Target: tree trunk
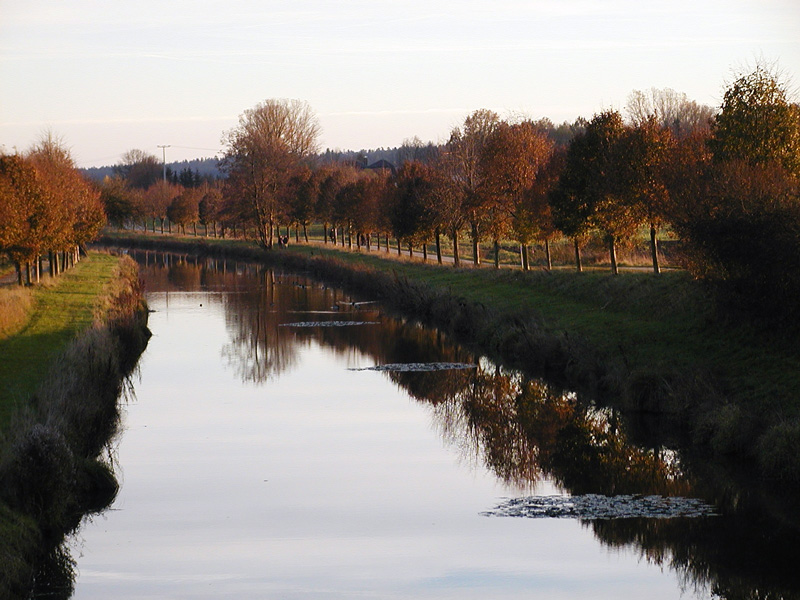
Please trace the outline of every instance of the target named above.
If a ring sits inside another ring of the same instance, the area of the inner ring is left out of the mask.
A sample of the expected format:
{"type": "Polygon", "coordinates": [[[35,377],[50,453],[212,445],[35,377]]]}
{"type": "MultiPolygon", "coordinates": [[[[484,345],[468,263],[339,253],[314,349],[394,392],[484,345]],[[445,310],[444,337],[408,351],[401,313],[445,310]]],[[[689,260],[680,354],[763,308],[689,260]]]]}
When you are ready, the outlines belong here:
{"type": "Polygon", "coordinates": [[[308,231],[307,230],[307,226],[304,222],[303,227],[303,232],[305,243],[309,243],[308,231]]]}
{"type": "Polygon", "coordinates": [[[475,266],[480,266],[481,262],[480,251],[478,240],[478,235],[479,235],[477,222],[472,222],[472,236],[473,258],[473,262],[475,266]]]}
{"type": "Polygon", "coordinates": [[[48,252],[48,258],[50,274],[51,279],[57,275],[57,270],[56,270],[54,253],[52,250],[48,252]]]}
{"type": "Polygon", "coordinates": [[[408,247],[409,257],[412,258],[413,258],[413,248],[411,243],[409,241],[408,247]]]}
{"type": "Polygon", "coordinates": [[[350,221],[348,219],[347,230],[347,241],[348,249],[352,249],[352,225],[350,221]]]}
{"type": "Polygon", "coordinates": [[[423,261],[426,262],[427,262],[427,242],[428,241],[424,242],[422,246],[423,256],[423,261]]]}
{"type": "Polygon", "coordinates": [[[523,271],[529,271],[530,267],[529,262],[528,248],[527,244],[522,243],[520,246],[521,259],[522,267],[523,271]]]}
{"type": "Polygon", "coordinates": [[[495,268],[499,270],[499,258],[500,260],[499,254],[500,248],[499,244],[499,240],[495,238],[493,242],[495,256],[494,257],[495,268]]]}
{"type": "Polygon", "coordinates": [[[442,263],[441,237],[441,233],[440,233],[439,229],[436,229],[435,234],[435,243],[436,247],[437,263],[441,265],[442,263]]]}
{"type": "Polygon", "coordinates": [[[609,252],[611,264],[611,268],[612,274],[617,275],[619,274],[616,251],[616,237],[612,235],[613,236],[609,236],[608,243],[609,241],[609,252]]]}
{"type": "MultiPolygon", "coordinates": [[[[171,220],[167,219],[168,231],[169,234],[172,234],[172,231],[171,227],[172,223],[171,220]]],[[[162,228],[163,228],[163,219],[162,221],[162,228]]],[[[163,233],[163,229],[162,229],[162,233],[163,233]]]]}
{"type": "Polygon", "coordinates": [[[582,272],[583,270],[581,258],[581,253],[579,243],[577,239],[574,239],[574,246],[577,272],[582,272]]]}
{"type": "Polygon", "coordinates": [[[454,267],[459,267],[460,265],[459,247],[458,242],[458,229],[454,228],[451,235],[453,242],[453,251],[454,267]]]}
{"type": "Polygon", "coordinates": [[[397,252],[398,256],[400,256],[402,252],[401,247],[401,242],[399,238],[397,240],[397,252]]]}
{"type": "Polygon", "coordinates": [[[299,232],[299,226],[297,225],[295,225],[295,237],[296,243],[300,244],[299,243],[300,241],[299,232]]]}
{"type": "Polygon", "coordinates": [[[196,222],[193,221],[192,223],[193,229],[193,234],[196,238],[197,235],[197,231],[196,222]]]}
{"type": "Polygon", "coordinates": [[[656,229],[655,225],[651,224],[650,229],[650,242],[651,248],[653,269],[654,273],[659,274],[661,271],[659,262],[658,251],[657,229],[656,229]]]}
{"type": "Polygon", "coordinates": [[[22,268],[19,262],[15,261],[14,264],[16,272],[18,285],[22,286],[24,285],[22,268]]]}
{"type": "Polygon", "coordinates": [[[552,270],[552,262],[550,248],[549,239],[545,238],[545,245],[546,261],[547,269],[548,271],[552,270]]]}

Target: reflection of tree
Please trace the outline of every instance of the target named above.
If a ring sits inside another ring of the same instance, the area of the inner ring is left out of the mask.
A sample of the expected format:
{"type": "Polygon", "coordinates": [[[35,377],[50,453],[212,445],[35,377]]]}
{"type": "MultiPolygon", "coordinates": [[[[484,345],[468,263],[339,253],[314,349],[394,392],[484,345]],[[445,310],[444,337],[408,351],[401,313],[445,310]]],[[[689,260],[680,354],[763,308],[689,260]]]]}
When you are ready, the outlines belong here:
{"type": "Polygon", "coordinates": [[[231,336],[231,342],[224,347],[223,352],[242,380],[262,384],[290,368],[297,360],[297,348],[292,331],[278,325],[285,321],[286,311],[292,306],[290,297],[286,294],[276,293],[276,282],[272,272],[268,271],[260,274],[262,287],[257,287],[226,297],[226,324],[231,336]]]}
{"type": "MultiPolygon", "coordinates": [[[[726,509],[725,517],[697,519],[626,519],[592,522],[588,525],[602,542],[613,547],[633,546],[649,561],[675,569],[686,586],[709,589],[719,597],[755,599],[800,597],[800,579],[792,562],[800,549],[797,528],[767,518],[762,504],[752,511],[746,485],[718,484],[706,474],[690,480],[686,475],[687,461],[679,463],[674,452],[661,450],[654,441],[649,448],[634,444],[615,410],[600,409],[540,380],[535,380],[483,363],[478,369],[429,372],[389,372],[388,377],[418,401],[427,404],[443,437],[468,457],[479,460],[508,485],[527,490],[545,475],[570,493],[700,495],[726,509]]],[[[237,292],[223,296],[230,341],[224,352],[245,381],[263,382],[295,364],[299,347],[312,341],[341,356],[367,356],[377,364],[419,362],[476,362],[470,353],[450,343],[446,336],[400,319],[387,318],[374,309],[356,312],[347,294],[299,277],[214,259],[150,258],[147,270],[148,290],[217,289],[237,292]],[[285,322],[327,319],[381,320],[381,326],[294,329],[278,326],[285,322]],[[173,274],[168,272],[166,264],[179,265],[173,274]]]]}

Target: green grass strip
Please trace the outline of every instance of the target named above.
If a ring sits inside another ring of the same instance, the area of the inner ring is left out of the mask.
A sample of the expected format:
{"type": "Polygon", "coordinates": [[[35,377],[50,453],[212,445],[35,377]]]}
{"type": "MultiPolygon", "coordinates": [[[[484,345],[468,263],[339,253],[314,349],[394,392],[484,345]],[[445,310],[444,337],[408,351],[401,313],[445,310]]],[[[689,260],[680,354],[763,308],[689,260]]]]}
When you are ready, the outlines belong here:
{"type": "Polygon", "coordinates": [[[47,372],[51,362],[79,332],[92,325],[99,300],[107,284],[113,279],[118,259],[108,254],[92,253],[88,257],[58,277],[53,285],[41,286],[34,289],[34,299],[35,307],[25,327],[14,335],[0,341],[0,427],[5,427],[17,407],[28,401],[47,372]]]}

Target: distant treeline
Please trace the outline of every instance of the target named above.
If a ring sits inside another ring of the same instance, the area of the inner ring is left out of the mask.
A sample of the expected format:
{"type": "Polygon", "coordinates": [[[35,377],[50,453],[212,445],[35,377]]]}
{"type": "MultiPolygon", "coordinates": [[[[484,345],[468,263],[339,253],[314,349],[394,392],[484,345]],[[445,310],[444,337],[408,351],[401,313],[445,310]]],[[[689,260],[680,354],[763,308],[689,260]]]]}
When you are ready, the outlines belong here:
{"type": "MultiPolygon", "coordinates": [[[[195,188],[205,182],[221,179],[224,175],[219,166],[220,158],[203,158],[166,163],[166,179],[172,183],[195,188]]],[[[93,167],[81,169],[82,173],[91,180],[101,182],[104,178],[122,174],[125,169],[124,165],[113,165],[111,166],[93,167]]],[[[160,163],[158,176],[163,177],[164,164],[160,163]]]]}
{"type": "Polygon", "coordinates": [[[433,242],[439,255],[443,239],[451,242],[459,266],[458,239],[469,236],[475,265],[481,262],[480,242],[492,244],[495,266],[499,266],[500,242],[518,244],[523,268],[528,268],[527,247],[535,243],[545,247],[548,268],[550,240],[571,240],[577,271],[582,270],[582,253],[588,242],[605,245],[612,272],[618,273],[617,250],[649,230],[653,271],[660,272],[660,231],[681,240],[686,266],[696,276],[720,285],[724,298],[756,315],[800,315],[800,110],[773,69],[759,64],[752,72],[740,74],[729,86],[718,110],[699,104],[672,90],[633,91],[623,113],[609,110],[559,126],[546,119],[503,119],[489,109],[474,110],[440,145],[411,138],[397,148],[358,151],[318,150],[319,123],[310,106],[299,100],[267,100],[241,114],[238,127],[226,133],[224,157],[174,164],[166,176],[157,156],[131,149],[98,185],[109,222],[119,226],[160,221],[161,230],[200,224],[224,235],[227,230],[251,231],[262,246],[269,249],[279,240],[278,227],[308,228],[313,222],[324,226],[327,241],[372,245],[373,240],[391,238],[408,249],[433,242]]]}

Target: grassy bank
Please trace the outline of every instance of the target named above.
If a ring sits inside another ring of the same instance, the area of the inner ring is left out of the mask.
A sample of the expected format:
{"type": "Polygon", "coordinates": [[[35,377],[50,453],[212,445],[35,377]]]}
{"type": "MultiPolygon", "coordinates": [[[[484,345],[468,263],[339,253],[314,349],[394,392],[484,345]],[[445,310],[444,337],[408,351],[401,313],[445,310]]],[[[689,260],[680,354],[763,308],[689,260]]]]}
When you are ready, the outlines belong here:
{"type": "Polygon", "coordinates": [[[0,580],[0,597],[28,597],[32,584],[46,585],[56,570],[59,595],[71,586],[71,559],[57,548],[64,534],[77,526],[85,513],[101,509],[112,500],[118,488],[109,464],[97,458],[116,430],[119,417],[118,397],[147,341],[146,318],[135,262],[102,254],[93,254],[50,287],[34,290],[35,305],[25,326],[15,335],[1,341],[3,405],[5,420],[0,443],[0,580]],[[46,578],[37,569],[46,569],[46,578]]]}
{"type": "Polygon", "coordinates": [[[294,245],[288,249],[265,252],[248,243],[155,238],[131,237],[125,243],[184,251],[199,251],[283,264],[350,287],[437,327],[511,365],[628,409],[677,414],[694,445],[719,456],[746,457],[772,478],[794,485],[800,484],[800,462],[794,450],[800,442],[800,355],[796,341],[717,314],[707,289],[680,271],[654,276],[648,273],[628,273],[615,277],[603,273],[533,272],[505,269],[459,269],[396,259],[396,255],[348,252],[318,245],[294,245]]]}

